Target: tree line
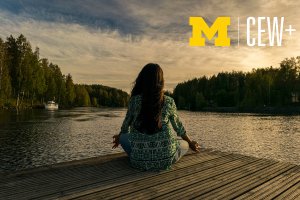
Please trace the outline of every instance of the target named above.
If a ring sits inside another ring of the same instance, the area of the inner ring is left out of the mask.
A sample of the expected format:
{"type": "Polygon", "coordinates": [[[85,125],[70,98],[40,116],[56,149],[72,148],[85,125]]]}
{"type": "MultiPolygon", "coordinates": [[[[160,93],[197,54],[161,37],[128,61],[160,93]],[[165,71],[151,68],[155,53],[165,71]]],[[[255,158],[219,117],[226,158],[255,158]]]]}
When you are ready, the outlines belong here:
{"type": "Polygon", "coordinates": [[[278,68],[271,67],[254,69],[250,72],[239,72],[235,71],[229,72],[222,72],[210,77],[204,76],[180,83],[175,88],[172,95],[180,109],[195,110],[200,110],[206,107],[240,107],[245,108],[270,107],[293,106],[299,106],[300,96],[300,56],[297,57],[287,58],[283,60],[278,68]]]}
{"type": "Polygon", "coordinates": [[[39,53],[39,48],[32,49],[30,42],[21,34],[21,35],[16,38],[10,36],[4,41],[0,37],[0,107],[11,108],[33,107],[39,105],[41,106],[45,102],[49,100],[55,100],[61,107],[84,106],[100,106],[123,107],[127,105],[129,97],[127,93],[121,90],[101,85],[94,85],[74,84],[71,74],[63,75],[58,65],[51,63],[45,58],[40,58],[39,53]]]}

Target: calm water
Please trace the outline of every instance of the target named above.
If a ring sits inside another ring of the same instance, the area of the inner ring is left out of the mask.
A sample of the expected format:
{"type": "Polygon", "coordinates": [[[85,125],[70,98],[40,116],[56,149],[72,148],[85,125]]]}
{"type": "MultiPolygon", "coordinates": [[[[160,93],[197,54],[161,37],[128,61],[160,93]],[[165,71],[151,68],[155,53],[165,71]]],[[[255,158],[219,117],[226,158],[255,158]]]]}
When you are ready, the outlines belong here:
{"type": "MultiPolygon", "coordinates": [[[[67,161],[75,160],[120,152],[120,148],[116,150],[111,149],[113,135],[118,133],[125,114],[125,109],[78,108],[70,110],[47,111],[45,110],[32,110],[23,112],[18,115],[14,112],[8,111],[0,111],[0,171],[11,171],[67,161]]],[[[179,114],[190,136],[199,141],[207,148],[230,152],[234,152],[264,158],[268,158],[300,164],[300,116],[273,116],[245,114],[204,113],[197,112],[179,111],[179,114]]]]}

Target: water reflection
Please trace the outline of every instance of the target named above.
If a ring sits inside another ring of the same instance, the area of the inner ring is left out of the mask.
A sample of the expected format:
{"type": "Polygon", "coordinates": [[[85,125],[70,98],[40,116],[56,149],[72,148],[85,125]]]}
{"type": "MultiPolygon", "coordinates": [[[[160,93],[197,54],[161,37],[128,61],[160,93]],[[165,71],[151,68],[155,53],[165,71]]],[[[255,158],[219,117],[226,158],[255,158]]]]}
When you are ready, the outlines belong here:
{"type": "Polygon", "coordinates": [[[183,119],[189,119],[185,121],[188,132],[193,133],[196,138],[204,143],[207,147],[224,151],[235,152],[258,157],[268,158],[300,164],[300,116],[270,116],[246,114],[229,114],[197,113],[181,112],[183,119]]]}
{"type": "MultiPolygon", "coordinates": [[[[111,150],[111,136],[118,133],[125,114],[126,109],[75,108],[77,109],[52,111],[40,110],[30,110],[21,112],[17,116],[15,112],[5,111],[0,111],[0,171],[9,171],[49,164],[73,160],[120,152],[121,149],[111,150]]],[[[246,114],[198,113],[194,112],[180,111],[179,114],[187,130],[191,137],[200,141],[208,148],[224,151],[235,152],[258,157],[269,158],[299,164],[300,150],[300,116],[273,116],[246,114]]]]}

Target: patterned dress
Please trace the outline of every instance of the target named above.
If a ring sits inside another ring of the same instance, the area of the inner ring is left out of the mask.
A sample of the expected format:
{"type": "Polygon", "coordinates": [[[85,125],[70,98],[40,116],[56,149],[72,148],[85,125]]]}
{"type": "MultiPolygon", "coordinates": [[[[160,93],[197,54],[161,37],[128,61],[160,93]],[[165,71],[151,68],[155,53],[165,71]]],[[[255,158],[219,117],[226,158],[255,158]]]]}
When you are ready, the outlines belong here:
{"type": "Polygon", "coordinates": [[[141,108],[142,98],[139,94],[135,96],[132,96],[129,102],[127,113],[121,128],[121,134],[129,134],[128,136],[131,147],[130,160],[132,166],[139,169],[146,170],[161,170],[170,168],[175,156],[175,153],[179,150],[179,145],[175,135],[172,131],[171,124],[178,136],[184,136],[186,132],[177,114],[176,106],[174,101],[171,97],[164,95],[164,103],[162,109],[162,128],[160,132],[153,134],[146,134],[140,132],[134,128],[134,124],[138,123],[137,119],[141,108]]]}

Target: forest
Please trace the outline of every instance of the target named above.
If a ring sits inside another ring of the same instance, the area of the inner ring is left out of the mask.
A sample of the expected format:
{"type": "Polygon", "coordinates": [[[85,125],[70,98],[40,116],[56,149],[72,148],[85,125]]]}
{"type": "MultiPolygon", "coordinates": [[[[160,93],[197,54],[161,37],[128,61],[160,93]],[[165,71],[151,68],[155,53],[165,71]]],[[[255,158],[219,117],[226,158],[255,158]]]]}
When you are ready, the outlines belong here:
{"type": "Polygon", "coordinates": [[[287,107],[300,106],[300,56],[297,57],[287,58],[283,60],[278,68],[270,67],[253,69],[251,72],[240,72],[236,71],[219,73],[210,77],[204,76],[183,82],[178,84],[175,88],[172,95],[179,109],[194,110],[194,111],[201,110],[208,107],[231,107],[246,108],[269,107],[287,107]]]}
{"type": "MultiPolygon", "coordinates": [[[[0,37],[0,108],[27,108],[42,107],[45,102],[51,100],[55,100],[62,107],[87,106],[102,107],[100,106],[117,107],[124,107],[128,105],[129,95],[125,92],[115,88],[96,84],[92,85],[80,84],[74,84],[71,74],[63,75],[58,65],[51,63],[45,58],[40,58],[39,53],[39,48],[32,49],[29,41],[22,34],[16,38],[9,36],[4,42],[0,37]]],[[[173,93],[166,92],[174,98],[178,108],[183,109],[196,111],[205,108],[228,107],[248,108],[265,107],[271,107],[300,106],[300,56],[284,59],[278,68],[271,67],[261,68],[256,68],[249,72],[241,72],[237,71],[227,72],[221,72],[210,77],[204,76],[180,83],[174,88],[173,93]]]]}
{"type": "Polygon", "coordinates": [[[16,38],[10,36],[4,41],[0,37],[0,108],[15,108],[42,107],[44,102],[51,100],[55,100],[61,107],[88,106],[92,106],[99,107],[103,106],[114,107],[125,107],[127,104],[130,96],[125,92],[121,90],[101,85],[95,85],[74,84],[71,74],[63,75],[58,65],[51,63],[45,58],[40,58],[39,53],[39,48],[32,49],[30,42],[22,34],[16,38]]]}

